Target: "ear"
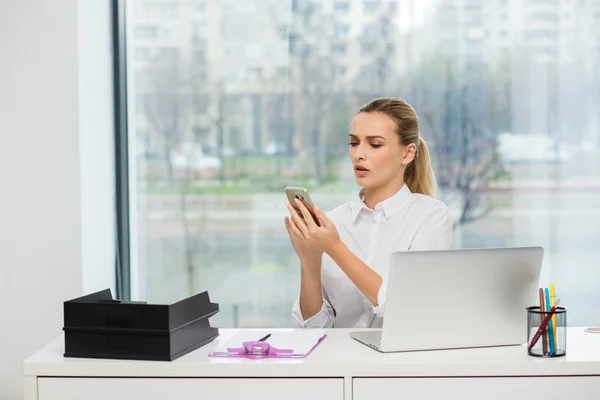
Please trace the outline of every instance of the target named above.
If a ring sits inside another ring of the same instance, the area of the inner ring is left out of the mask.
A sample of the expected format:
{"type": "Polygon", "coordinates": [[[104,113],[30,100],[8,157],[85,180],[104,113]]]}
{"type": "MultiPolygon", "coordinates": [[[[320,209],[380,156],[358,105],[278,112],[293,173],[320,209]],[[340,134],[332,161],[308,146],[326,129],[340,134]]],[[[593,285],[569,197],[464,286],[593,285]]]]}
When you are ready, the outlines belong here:
{"type": "Polygon", "coordinates": [[[416,155],[416,149],[417,151],[416,144],[412,143],[408,145],[407,144],[402,163],[405,166],[409,164],[409,163],[413,161],[416,155]]]}

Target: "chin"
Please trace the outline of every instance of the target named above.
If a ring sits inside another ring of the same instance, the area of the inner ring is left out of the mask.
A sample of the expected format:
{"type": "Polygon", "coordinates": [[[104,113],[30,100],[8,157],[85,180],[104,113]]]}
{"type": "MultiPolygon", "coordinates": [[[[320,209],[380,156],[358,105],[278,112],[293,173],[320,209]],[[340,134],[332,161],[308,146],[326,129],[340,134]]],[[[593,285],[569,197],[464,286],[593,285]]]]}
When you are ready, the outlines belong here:
{"type": "Polygon", "coordinates": [[[356,177],[355,179],[357,184],[362,187],[365,188],[369,188],[374,186],[374,185],[371,179],[364,177],[356,177]]]}

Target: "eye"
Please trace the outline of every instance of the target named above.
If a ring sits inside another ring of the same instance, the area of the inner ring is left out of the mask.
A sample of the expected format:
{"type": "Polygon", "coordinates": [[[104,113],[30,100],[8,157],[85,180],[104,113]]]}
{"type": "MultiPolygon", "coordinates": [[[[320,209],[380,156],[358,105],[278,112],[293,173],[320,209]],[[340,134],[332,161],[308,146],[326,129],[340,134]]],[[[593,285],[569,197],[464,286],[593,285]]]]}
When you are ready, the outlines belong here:
{"type": "Polygon", "coordinates": [[[376,149],[381,147],[383,145],[379,144],[371,144],[371,148],[372,147],[376,149]]]}
{"type": "Polygon", "coordinates": [[[355,142],[351,142],[348,144],[352,147],[354,147],[358,145],[359,144],[355,142]]]}

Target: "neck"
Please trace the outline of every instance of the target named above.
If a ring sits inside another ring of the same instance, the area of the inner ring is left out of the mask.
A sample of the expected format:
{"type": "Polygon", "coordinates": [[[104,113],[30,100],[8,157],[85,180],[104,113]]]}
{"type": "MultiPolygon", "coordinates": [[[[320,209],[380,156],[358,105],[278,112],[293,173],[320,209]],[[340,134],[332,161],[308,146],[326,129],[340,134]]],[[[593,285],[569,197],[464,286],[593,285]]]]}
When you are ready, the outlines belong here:
{"type": "Polygon", "coordinates": [[[391,182],[387,185],[378,187],[365,188],[363,193],[364,195],[363,200],[365,204],[368,208],[373,210],[376,205],[386,200],[391,197],[399,191],[404,185],[404,180],[399,181],[391,182]]]}

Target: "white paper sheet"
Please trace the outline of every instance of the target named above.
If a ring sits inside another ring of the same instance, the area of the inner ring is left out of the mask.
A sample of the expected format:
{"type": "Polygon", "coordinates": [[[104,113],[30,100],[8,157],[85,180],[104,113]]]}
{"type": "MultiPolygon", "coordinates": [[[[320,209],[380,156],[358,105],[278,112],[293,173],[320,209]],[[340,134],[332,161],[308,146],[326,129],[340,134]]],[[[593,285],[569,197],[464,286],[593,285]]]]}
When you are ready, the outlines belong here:
{"type": "Polygon", "coordinates": [[[271,335],[265,342],[271,346],[278,349],[292,349],[294,354],[299,354],[303,355],[308,353],[319,341],[326,333],[324,329],[301,329],[303,330],[288,331],[250,330],[245,330],[238,332],[235,336],[223,343],[213,350],[216,352],[224,352],[228,348],[238,348],[242,347],[243,343],[249,341],[256,341],[270,333],[271,335]]]}

